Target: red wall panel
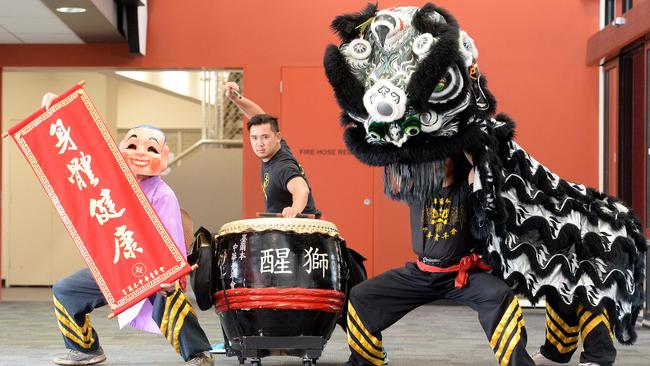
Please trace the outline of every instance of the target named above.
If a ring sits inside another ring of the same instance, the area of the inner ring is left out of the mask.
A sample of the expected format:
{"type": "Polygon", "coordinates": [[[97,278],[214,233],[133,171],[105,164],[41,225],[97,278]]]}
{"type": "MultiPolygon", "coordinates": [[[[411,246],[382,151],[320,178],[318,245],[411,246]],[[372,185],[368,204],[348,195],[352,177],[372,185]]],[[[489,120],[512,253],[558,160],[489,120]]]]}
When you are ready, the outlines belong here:
{"type": "MultiPolygon", "coordinates": [[[[478,45],[480,68],[490,81],[490,88],[499,101],[498,110],[509,113],[518,123],[518,141],[536,158],[565,178],[595,186],[598,182],[598,70],[585,65],[586,40],[598,30],[599,2],[556,0],[530,3],[516,0],[482,1],[478,0],[456,1],[447,0],[435,2],[451,11],[478,45]]],[[[174,68],[243,68],[247,96],[257,102],[269,113],[279,114],[281,110],[280,80],[282,66],[321,66],[325,45],[338,42],[329,29],[329,24],[335,16],[345,12],[357,12],[365,6],[367,0],[259,1],[228,1],[196,0],[191,2],[149,1],[149,21],[147,55],[143,57],[130,57],[125,44],[59,45],[0,45],[0,67],[57,67],[174,68]]],[[[246,217],[263,209],[259,185],[259,162],[245,143],[243,187],[243,205],[246,217]]],[[[320,138],[303,125],[289,127],[293,145],[301,138],[320,138]]],[[[383,209],[392,210],[394,203],[379,200],[374,219],[376,223],[389,224],[381,215],[383,209]]],[[[401,232],[407,226],[400,224],[382,229],[396,240],[404,240],[409,236],[401,232]]],[[[424,1],[404,0],[399,5],[424,5],[424,1]]],[[[378,268],[385,268],[394,263],[378,261],[378,268]]],[[[380,174],[376,174],[375,191],[380,187],[380,174]]],[[[408,249],[408,243],[399,243],[399,251],[408,249]]],[[[382,242],[380,253],[387,253],[382,242]]],[[[395,6],[394,2],[379,5],[395,6]]],[[[345,206],[347,202],[341,201],[337,205],[345,206]]],[[[303,80],[308,85],[315,80],[303,80]]],[[[336,189],[324,186],[320,190],[336,189]]]]}

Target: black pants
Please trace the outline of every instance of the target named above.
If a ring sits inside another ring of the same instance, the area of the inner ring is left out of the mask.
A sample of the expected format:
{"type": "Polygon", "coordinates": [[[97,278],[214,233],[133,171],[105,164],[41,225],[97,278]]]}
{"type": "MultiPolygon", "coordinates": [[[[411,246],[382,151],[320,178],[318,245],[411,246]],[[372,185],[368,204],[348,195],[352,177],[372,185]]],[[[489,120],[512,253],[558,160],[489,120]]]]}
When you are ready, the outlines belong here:
{"type": "MultiPolygon", "coordinates": [[[[507,285],[499,279],[482,271],[474,271],[469,274],[469,284],[462,289],[454,288],[456,273],[433,273],[423,272],[413,263],[408,263],[405,267],[394,269],[361,283],[352,289],[348,309],[348,344],[351,350],[349,365],[383,365],[383,351],[381,331],[387,328],[412,310],[422,305],[438,299],[450,299],[469,306],[478,312],[479,321],[485,332],[499,364],[503,366],[510,365],[535,365],[525,349],[527,338],[522,315],[517,299],[507,285]]],[[[430,329],[424,323],[422,329],[430,329]]]]}
{"type": "Polygon", "coordinates": [[[578,339],[582,338],[583,348],[580,357],[580,363],[594,362],[602,366],[613,365],[616,357],[616,350],[613,343],[613,336],[611,323],[605,308],[594,311],[587,310],[581,305],[568,306],[555,296],[548,295],[546,299],[546,337],[545,342],[540,351],[545,357],[559,363],[568,363],[578,347],[578,339]]]}
{"type": "MultiPolygon", "coordinates": [[[[99,349],[99,337],[90,320],[90,314],[94,309],[108,304],[88,269],[84,269],[58,281],[53,287],[55,312],[66,348],[82,352],[91,352],[99,349]]],[[[186,361],[196,354],[210,350],[211,346],[197,319],[196,314],[185,294],[179,288],[167,297],[157,294],[149,298],[153,305],[152,317],[176,352],[186,361]]]]}

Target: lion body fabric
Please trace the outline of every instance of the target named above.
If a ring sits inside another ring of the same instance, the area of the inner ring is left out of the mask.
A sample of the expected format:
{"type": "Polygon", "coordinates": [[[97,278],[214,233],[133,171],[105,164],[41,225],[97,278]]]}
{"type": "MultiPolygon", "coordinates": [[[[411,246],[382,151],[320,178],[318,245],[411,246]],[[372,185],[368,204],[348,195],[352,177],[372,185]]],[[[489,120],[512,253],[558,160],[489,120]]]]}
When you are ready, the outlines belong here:
{"type": "Polygon", "coordinates": [[[616,314],[615,333],[620,343],[632,343],[636,337],[634,326],[643,301],[642,287],[646,244],[640,223],[625,205],[617,199],[587,187],[564,180],[537,161],[513,140],[514,125],[505,115],[482,123],[482,128],[493,145],[487,144],[483,154],[478,154],[478,167],[481,189],[476,191],[476,204],[485,209],[485,215],[476,219],[485,221],[475,223],[475,227],[483,227],[475,237],[486,239],[484,252],[493,266],[493,273],[505,280],[533,302],[548,293],[556,293],[567,305],[578,301],[586,307],[606,306],[609,314],[616,314]]]}
{"type": "Polygon", "coordinates": [[[478,52],[472,39],[463,31],[450,13],[432,4],[427,4],[420,8],[411,7],[380,10],[374,4],[359,13],[338,16],[331,25],[343,41],[339,47],[331,45],[326,49],[324,67],[342,111],[341,123],[345,129],[344,138],[349,150],[364,164],[385,167],[385,192],[391,198],[408,202],[428,200],[440,187],[441,169],[446,158],[470,153],[477,173],[470,198],[473,215],[470,225],[473,237],[479,242],[483,257],[493,266],[493,272],[534,303],[545,294],[556,294],[567,304],[578,302],[587,308],[604,306],[613,317],[614,332],[621,343],[632,343],[636,338],[634,326],[643,301],[644,254],[647,248],[640,223],[627,206],[619,200],[590,188],[564,180],[536,160],[514,141],[515,124],[507,115],[495,115],[496,102],[478,68],[478,52]]]}

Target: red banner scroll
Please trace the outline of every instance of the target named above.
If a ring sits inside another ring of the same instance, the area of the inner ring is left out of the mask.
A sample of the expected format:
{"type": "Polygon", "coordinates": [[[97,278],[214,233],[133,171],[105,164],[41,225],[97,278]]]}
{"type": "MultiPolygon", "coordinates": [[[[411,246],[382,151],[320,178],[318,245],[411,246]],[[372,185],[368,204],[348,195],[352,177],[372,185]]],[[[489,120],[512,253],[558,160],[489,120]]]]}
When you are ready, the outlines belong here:
{"type": "Polygon", "coordinates": [[[106,299],[115,316],[143,299],[160,290],[160,283],[170,283],[189,272],[190,267],[159,219],[122,157],[116,145],[86,92],[80,84],[60,96],[48,110],[42,109],[13,127],[8,131],[29,163],[55,207],[106,299]]]}

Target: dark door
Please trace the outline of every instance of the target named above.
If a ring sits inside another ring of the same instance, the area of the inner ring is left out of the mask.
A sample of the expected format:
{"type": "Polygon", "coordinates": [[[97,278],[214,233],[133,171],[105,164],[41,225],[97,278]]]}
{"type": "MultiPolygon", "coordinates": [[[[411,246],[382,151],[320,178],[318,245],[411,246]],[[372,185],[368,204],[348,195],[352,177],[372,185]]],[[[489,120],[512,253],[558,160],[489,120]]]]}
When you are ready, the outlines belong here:
{"type": "Polygon", "coordinates": [[[631,49],[620,56],[619,143],[619,197],[630,205],[639,217],[642,223],[646,222],[645,218],[646,174],[646,157],[648,152],[646,142],[646,123],[644,115],[645,103],[645,70],[644,49],[642,46],[631,49]]]}

